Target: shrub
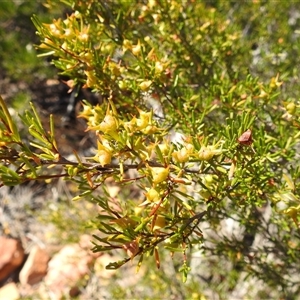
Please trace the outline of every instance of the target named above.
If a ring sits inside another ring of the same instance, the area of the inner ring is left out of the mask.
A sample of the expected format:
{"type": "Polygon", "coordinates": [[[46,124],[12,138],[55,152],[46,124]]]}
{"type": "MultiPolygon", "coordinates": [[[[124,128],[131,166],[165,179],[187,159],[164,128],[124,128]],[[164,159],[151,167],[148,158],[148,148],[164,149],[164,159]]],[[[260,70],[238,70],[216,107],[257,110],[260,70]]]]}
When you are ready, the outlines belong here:
{"type": "MultiPolygon", "coordinates": [[[[56,19],[50,24],[41,23],[37,17],[32,17],[42,43],[38,46],[43,55],[52,55],[53,63],[69,79],[68,84],[71,90],[79,85],[99,93],[103,100],[102,104],[92,105],[85,101],[79,116],[87,121],[87,130],[94,133],[97,146],[93,157],[84,158],[77,154],[74,162],[60,155],[60,145],[55,142],[54,125],[50,117],[50,131],[44,128],[33,105],[21,118],[28,129],[28,141],[21,138],[16,125],[2,99],[0,116],[1,174],[2,185],[15,185],[34,180],[47,180],[60,177],[77,183],[79,192],[75,199],[85,198],[97,203],[101,209],[95,223],[100,232],[94,239],[94,251],[124,250],[124,260],[110,263],[106,268],[118,268],[127,262],[136,259],[139,268],[145,255],[153,255],[157,267],[160,267],[160,252],[164,249],[182,254],[182,264],[179,269],[185,281],[190,270],[189,258],[192,250],[201,250],[204,256],[230,262],[225,272],[228,277],[226,289],[231,290],[236,286],[239,272],[244,272],[278,288],[285,295],[299,292],[298,279],[292,276],[297,269],[299,242],[298,218],[299,204],[299,180],[300,104],[283,88],[286,77],[291,88],[290,72],[295,67],[289,53],[286,61],[280,62],[271,76],[266,62],[266,74],[252,62],[251,48],[255,34],[247,39],[242,31],[244,19],[234,9],[233,22],[227,19],[230,6],[224,2],[211,4],[194,1],[180,3],[176,1],[72,1],[65,1],[74,11],[64,19],[56,19]],[[109,195],[108,185],[121,185],[124,192],[115,197],[109,195]],[[231,221],[238,227],[237,232],[227,233],[224,226],[231,221]]],[[[242,5],[250,12],[258,8],[258,3],[242,5]]],[[[268,45],[272,55],[277,55],[271,40],[268,45]]],[[[254,30],[261,25],[252,22],[254,30]]],[[[272,4],[264,4],[267,11],[272,4]]],[[[220,276],[219,283],[224,281],[220,276]]]]}

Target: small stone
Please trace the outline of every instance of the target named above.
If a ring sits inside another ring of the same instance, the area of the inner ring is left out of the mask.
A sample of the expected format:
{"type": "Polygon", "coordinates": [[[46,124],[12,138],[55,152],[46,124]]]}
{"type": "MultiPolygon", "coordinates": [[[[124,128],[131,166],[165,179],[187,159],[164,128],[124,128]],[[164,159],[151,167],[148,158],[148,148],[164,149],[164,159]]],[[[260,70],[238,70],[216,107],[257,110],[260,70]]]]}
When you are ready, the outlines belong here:
{"type": "Polygon", "coordinates": [[[54,299],[60,299],[62,296],[72,294],[74,292],[77,282],[90,272],[90,268],[94,261],[94,258],[86,250],[82,249],[79,245],[74,244],[72,245],[68,245],[61,249],[57,254],[53,256],[48,265],[48,272],[46,276],[44,281],[47,287],[52,293],[56,298],[54,299]]]}
{"type": "Polygon", "coordinates": [[[4,280],[5,279],[17,269],[23,262],[25,255],[24,250],[22,246],[20,241],[3,237],[0,237],[0,281],[4,280]]]}
{"type": "Polygon", "coordinates": [[[11,300],[16,300],[20,299],[20,295],[17,287],[15,283],[12,282],[5,285],[1,288],[0,289],[0,299],[11,300]]]}
{"type": "Polygon", "coordinates": [[[37,283],[42,280],[43,277],[47,274],[48,262],[50,258],[47,252],[39,247],[38,246],[34,246],[31,250],[29,255],[19,275],[19,279],[22,285],[27,285],[25,284],[33,285],[37,283]]]}

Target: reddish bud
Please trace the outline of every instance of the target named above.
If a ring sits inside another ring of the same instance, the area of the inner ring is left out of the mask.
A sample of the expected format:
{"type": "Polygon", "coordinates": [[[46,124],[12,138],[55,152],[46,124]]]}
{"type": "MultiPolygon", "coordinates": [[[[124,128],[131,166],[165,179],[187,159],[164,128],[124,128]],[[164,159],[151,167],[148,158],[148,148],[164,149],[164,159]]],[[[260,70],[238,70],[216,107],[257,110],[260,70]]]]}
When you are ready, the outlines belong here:
{"type": "Polygon", "coordinates": [[[252,135],[252,131],[249,129],[243,133],[238,139],[239,144],[247,146],[251,145],[253,142],[252,135]]]}

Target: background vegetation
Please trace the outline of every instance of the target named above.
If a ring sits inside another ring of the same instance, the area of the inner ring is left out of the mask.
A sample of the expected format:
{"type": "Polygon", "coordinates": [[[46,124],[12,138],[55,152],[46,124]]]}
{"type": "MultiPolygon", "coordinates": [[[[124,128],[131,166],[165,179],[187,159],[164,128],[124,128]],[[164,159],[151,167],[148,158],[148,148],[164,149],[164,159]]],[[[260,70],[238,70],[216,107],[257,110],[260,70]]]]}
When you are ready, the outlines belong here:
{"type": "MultiPolygon", "coordinates": [[[[94,139],[94,153],[88,158],[82,158],[80,152],[71,158],[61,154],[60,143],[55,141],[54,124],[45,130],[35,110],[26,112],[21,118],[29,132],[21,137],[3,102],[1,115],[1,179],[4,185],[16,185],[38,180],[65,178],[74,183],[68,187],[76,195],[100,206],[99,215],[89,223],[90,228],[99,230],[95,237],[95,251],[113,250],[122,256],[108,267],[114,269],[126,263],[141,264],[141,278],[135,290],[130,291],[117,284],[111,291],[113,297],[123,298],[169,296],[198,299],[202,297],[237,298],[279,298],[296,299],[299,294],[299,170],[300,112],[298,79],[300,3],[259,1],[237,3],[226,1],[199,2],[195,1],[106,1],[63,1],[69,12],[51,21],[39,13],[32,19],[39,33],[40,44],[38,52],[51,59],[53,64],[67,79],[70,90],[79,87],[88,88],[99,95],[100,102],[98,107],[85,102],[80,116],[87,121],[88,132],[94,139]],[[111,187],[122,188],[117,195],[111,196],[111,187]],[[150,271],[142,273],[144,264],[150,271]],[[180,283],[179,273],[186,283],[180,283]],[[168,252],[175,253],[172,261],[168,252]],[[170,286],[169,281],[178,283],[170,286]]],[[[30,74],[36,68],[46,75],[39,67],[44,61],[29,57],[30,65],[23,68],[30,74]]],[[[68,230],[60,218],[50,214],[50,219],[64,230],[68,230]]],[[[61,4],[50,0],[46,5],[56,13],[61,4]]],[[[21,13],[30,7],[24,4],[8,11],[21,13]]],[[[10,61],[3,64],[9,77],[14,73],[10,61]]]]}

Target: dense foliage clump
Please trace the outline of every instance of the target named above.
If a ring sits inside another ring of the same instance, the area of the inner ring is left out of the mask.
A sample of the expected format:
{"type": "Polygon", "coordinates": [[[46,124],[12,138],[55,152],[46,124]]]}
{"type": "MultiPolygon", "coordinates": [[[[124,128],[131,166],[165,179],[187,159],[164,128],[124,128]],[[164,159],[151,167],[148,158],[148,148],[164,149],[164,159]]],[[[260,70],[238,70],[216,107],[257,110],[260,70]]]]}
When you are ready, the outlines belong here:
{"type": "MultiPolygon", "coordinates": [[[[97,106],[84,101],[79,116],[87,121],[87,131],[94,133],[95,151],[93,157],[81,157],[79,153],[73,161],[62,156],[59,144],[55,141],[54,124],[50,118],[50,131],[44,128],[34,107],[20,117],[27,127],[30,138],[24,140],[2,99],[0,133],[1,185],[15,185],[34,180],[46,180],[59,177],[75,182],[78,186],[78,194],[75,199],[85,198],[97,203],[101,209],[94,225],[100,232],[95,238],[94,252],[123,249],[124,259],[107,265],[114,270],[132,259],[140,267],[145,256],[153,255],[158,269],[166,249],[172,253],[182,253],[181,272],[185,281],[190,270],[192,253],[198,250],[214,272],[203,282],[224,286],[220,293],[235,289],[240,274],[262,280],[271,287],[275,286],[284,295],[299,293],[299,278],[293,275],[298,271],[299,228],[298,220],[300,183],[299,179],[300,109],[298,88],[294,86],[296,77],[296,57],[293,53],[299,53],[298,46],[289,47],[300,34],[285,21],[294,19],[292,15],[273,17],[273,5],[254,2],[239,6],[228,2],[205,3],[198,1],[65,1],[72,9],[72,13],[49,24],[43,23],[36,17],[32,17],[42,44],[38,47],[42,55],[51,56],[53,64],[69,79],[67,83],[71,90],[79,87],[88,88],[100,95],[102,100],[97,106]],[[109,194],[108,185],[122,186],[122,192],[114,198],[109,194]],[[268,36],[271,27],[276,36],[268,36]],[[244,19],[245,13],[251,16],[252,20],[244,19]],[[235,224],[230,230],[227,224],[235,224]],[[261,20],[262,10],[265,14],[261,20]]],[[[291,13],[294,9],[293,4],[283,3],[284,11],[291,13]]]]}

